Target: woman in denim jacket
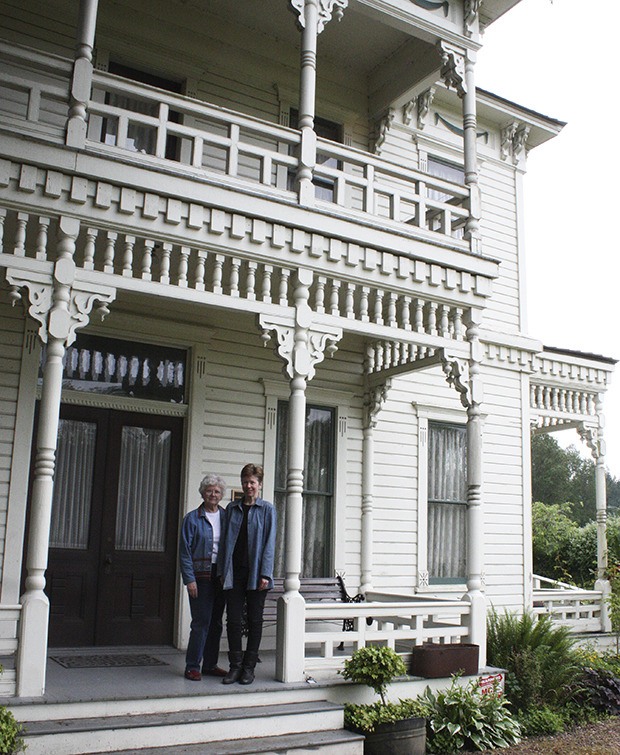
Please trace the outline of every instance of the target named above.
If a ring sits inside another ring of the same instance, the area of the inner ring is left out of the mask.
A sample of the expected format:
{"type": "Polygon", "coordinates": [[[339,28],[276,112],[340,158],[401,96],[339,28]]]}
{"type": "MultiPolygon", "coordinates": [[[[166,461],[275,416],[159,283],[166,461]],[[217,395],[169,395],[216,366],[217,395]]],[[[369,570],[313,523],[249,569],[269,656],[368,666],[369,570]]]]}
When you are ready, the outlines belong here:
{"type": "Polygon", "coordinates": [[[223,680],[224,685],[233,683],[252,684],[262,635],[263,613],[267,591],[273,587],[273,572],[276,532],[276,512],[273,504],[259,497],[263,480],[263,468],[249,463],[241,470],[241,483],[244,495],[243,500],[229,504],[224,514],[218,571],[223,583],[227,610],[227,630],[230,668],[223,680]],[[247,612],[248,636],[245,654],[242,649],[243,620],[244,606],[247,612]]]}
{"type": "Polygon", "coordinates": [[[222,627],[222,618],[225,602],[221,584],[217,571],[218,554],[224,510],[219,504],[226,490],[226,483],[219,475],[208,474],[200,483],[199,492],[204,502],[185,516],[182,523],[179,550],[180,567],[183,581],[187,588],[192,619],[186,656],[185,677],[192,681],[200,681],[202,664],[202,674],[222,677],[227,673],[217,665],[222,627]]]}

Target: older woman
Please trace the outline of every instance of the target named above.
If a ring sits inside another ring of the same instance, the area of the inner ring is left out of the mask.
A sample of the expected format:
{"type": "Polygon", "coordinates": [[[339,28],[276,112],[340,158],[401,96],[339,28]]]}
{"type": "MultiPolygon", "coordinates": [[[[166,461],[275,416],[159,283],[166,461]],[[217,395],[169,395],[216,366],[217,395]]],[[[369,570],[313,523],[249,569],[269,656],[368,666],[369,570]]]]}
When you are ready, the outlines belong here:
{"type": "Polygon", "coordinates": [[[227,486],[222,477],[208,473],[198,486],[202,501],[200,506],[186,515],[182,523],[179,552],[180,566],[183,582],[187,586],[191,615],[190,636],[186,654],[185,677],[192,681],[200,681],[202,677],[200,669],[202,664],[202,674],[223,677],[227,672],[217,666],[222,628],[222,618],[225,602],[221,583],[217,574],[217,565],[223,509],[219,504],[223,497],[227,486]]]}
{"type": "Polygon", "coordinates": [[[259,497],[263,480],[263,468],[256,465],[248,464],[241,470],[241,483],[244,495],[243,500],[229,503],[224,515],[219,570],[226,598],[227,614],[227,631],[230,667],[228,674],[222,680],[225,685],[237,682],[248,685],[252,683],[262,634],[263,612],[267,591],[273,587],[273,572],[276,530],[276,512],[273,504],[259,497]],[[243,614],[245,606],[247,612],[248,634],[245,654],[242,649],[243,614]]]}

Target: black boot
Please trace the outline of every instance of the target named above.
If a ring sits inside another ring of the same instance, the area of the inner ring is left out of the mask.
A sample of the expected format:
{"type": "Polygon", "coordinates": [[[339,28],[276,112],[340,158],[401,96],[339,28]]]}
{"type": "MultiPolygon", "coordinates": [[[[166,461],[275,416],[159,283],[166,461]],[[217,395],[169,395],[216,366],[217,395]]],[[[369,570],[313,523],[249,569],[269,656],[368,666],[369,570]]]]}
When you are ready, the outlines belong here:
{"type": "Polygon", "coordinates": [[[228,672],[222,680],[222,684],[231,684],[237,682],[240,678],[242,674],[243,651],[229,651],[228,655],[230,667],[228,672]]]}
{"type": "Polygon", "coordinates": [[[243,657],[242,667],[243,666],[241,675],[239,679],[239,684],[248,685],[253,682],[255,677],[254,672],[258,657],[258,653],[254,651],[246,651],[243,657]]]}

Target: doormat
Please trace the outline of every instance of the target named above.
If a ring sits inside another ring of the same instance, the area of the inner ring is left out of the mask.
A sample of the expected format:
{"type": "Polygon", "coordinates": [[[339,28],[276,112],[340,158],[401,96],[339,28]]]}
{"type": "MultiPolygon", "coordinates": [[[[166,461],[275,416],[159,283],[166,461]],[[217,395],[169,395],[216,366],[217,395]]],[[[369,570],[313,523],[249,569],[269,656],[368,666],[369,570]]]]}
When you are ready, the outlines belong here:
{"type": "Polygon", "coordinates": [[[94,668],[115,667],[162,666],[167,664],[157,658],[143,654],[93,654],[91,655],[72,655],[50,656],[50,659],[66,668],[94,668]]]}

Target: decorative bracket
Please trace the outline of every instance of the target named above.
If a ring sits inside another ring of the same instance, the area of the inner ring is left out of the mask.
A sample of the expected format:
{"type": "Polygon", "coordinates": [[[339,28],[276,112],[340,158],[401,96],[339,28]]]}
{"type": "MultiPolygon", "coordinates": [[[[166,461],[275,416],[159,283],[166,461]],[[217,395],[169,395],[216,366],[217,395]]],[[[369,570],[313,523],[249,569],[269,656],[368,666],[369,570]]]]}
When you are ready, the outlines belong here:
{"type": "Polygon", "coordinates": [[[461,404],[466,408],[471,408],[473,401],[471,396],[468,363],[466,359],[461,358],[448,355],[445,352],[441,357],[441,364],[446,380],[451,387],[455,388],[460,395],[461,404]]]}
{"type": "Polygon", "coordinates": [[[465,56],[463,50],[455,47],[444,41],[439,41],[437,44],[442,62],[442,66],[440,72],[440,76],[448,88],[453,87],[461,98],[466,94],[465,71],[465,56]]]}
{"type": "Polygon", "coordinates": [[[594,459],[596,460],[605,455],[605,443],[599,428],[592,425],[587,425],[584,423],[579,423],[576,429],[581,439],[591,451],[594,459]]]}
{"type": "MultiPolygon", "coordinates": [[[[320,34],[325,26],[331,19],[334,13],[337,20],[341,21],[344,14],[344,10],[348,5],[348,0],[316,0],[318,8],[318,14],[317,33],[320,34]]],[[[298,16],[298,23],[301,28],[305,28],[305,15],[304,11],[305,5],[305,0],[290,0],[291,8],[298,16]]]]}
{"type": "Polygon", "coordinates": [[[324,360],[326,352],[331,357],[337,349],[336,344],[342,336],[342,329],[325,325],[319,328],[309,327],[301,327],[288,318],[260,314],[259,319],[259,325],[263,332],[262,339],[265,346],[271,341],[270,331],[274,331],[277,341],[276,352],[285,362],[284,373],[292,379],[298,374],[311,381],[315,374],[315,366],[324,360]],[[302,338],[297,337],[301,332],[302,338]]]}
{"type": "Polygon", "coordinates": [[[465,0],[464,7],[464,16],[465,32],[468,36],[472,36],[473,32],[473,27],[478,17],[482,0],[465,0]]]}
{"type": "Polygon", "coordinates": [[[391,387],[392,381],[388,379],[383,383],[367,389],[364,394],[364,409],[363,428],[368,429],[375,428],[377,423],[377,417],[384,405],[387,399],[388,393],[391,387]]]}
{"type": "Polygon", "coordinates": [[[389,108],[385,115],[381,119],[378,123],[377,128],[377,134],[374,142],[373,153],[380,156],[382,147],[387,137],[387,133],[390,129],[395,116],[395,112],[393,108],[389,108]]]}
{"type": "Polygon", "coordinates": [[[502,160],[508,160],[510,157],[515,165],[519,162],[520,158],[525,154],[526,148],[526,144],[530,131],[530,127],[516,121],[513,121],[501,130],[500,136],[501,140],[500,156],[502,160]]]}
{"type": "MultiPolygon", "coordinates": [[[[11,286],[11,296],[14,306],[22,297],[20,289],[28,289],[28,314],[40,324],[38,334],[42,342],[47,343],[50,330],[50,316],[54,303],[54,286],[49,275],[30,272],[25,276],[23,271],[6,270],[6,280],[11,286]]],[[[79,282],[75,282],[72,288],[68,304],[68,318],[61,331],[67,347],[75,341],[77,329],[87,326],[94,304],[99,301],[98,311],[103,319],[109,312],[107,305],[115,299],[116,291],[113,287],[89,285],[88,289],[82,287],[79,282]]]]}

